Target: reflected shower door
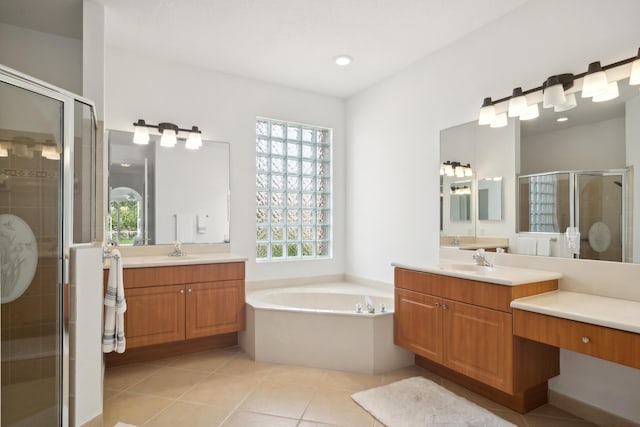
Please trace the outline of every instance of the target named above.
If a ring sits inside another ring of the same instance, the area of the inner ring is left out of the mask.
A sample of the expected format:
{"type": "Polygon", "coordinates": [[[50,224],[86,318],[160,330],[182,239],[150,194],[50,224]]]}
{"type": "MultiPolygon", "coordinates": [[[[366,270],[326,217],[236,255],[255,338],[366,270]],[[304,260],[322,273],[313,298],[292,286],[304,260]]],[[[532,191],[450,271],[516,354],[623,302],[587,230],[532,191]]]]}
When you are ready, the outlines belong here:
{"type": "Polygon", "coordinates": [[[594,172],[576,174],[576,188],[577,222],[581,235],[580,258],[611,261],[624,261],[624,256],[623,250],[624,246],[623,213],[624,177],[624,173],[594,172]]]}
{"type": "Polygon", "coordinates": [[[63,133],[64,101],[43,95],[44,91],[36,87],[28,90],[21,81],[0,80],[0,235],[1,335],[0,353],[2,362],[1,381],[1,423],[2,427],[17,426],[58,426],[64,424],[62,365],[63,358],[62,345],[62,219],[61,160],[63,133]]]}

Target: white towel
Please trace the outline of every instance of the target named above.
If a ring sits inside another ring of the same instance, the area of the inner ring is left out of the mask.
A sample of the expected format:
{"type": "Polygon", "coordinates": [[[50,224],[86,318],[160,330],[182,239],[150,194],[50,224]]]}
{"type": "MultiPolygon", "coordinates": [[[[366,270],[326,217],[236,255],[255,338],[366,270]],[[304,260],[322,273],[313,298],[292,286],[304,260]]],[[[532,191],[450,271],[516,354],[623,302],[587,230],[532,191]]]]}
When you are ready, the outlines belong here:
{"type": "Polygon", "coordinates": [[[120,253],[116,248],[111,251],[112,258],[109,273],[107,288],[104,300],[105,309],[104,320],[104,327],[102,345],[104,354],[114,351],[122,354],[125,350],[126,342],[124,334],[124,313],[127,307],[124,292],[122,265],[120,253]]]}
{"type": "Polygon", "coordinates": [[[551,256],[551,239],[547,237],[545,238],[537,238],[536,254],[539,256],[551,256]]]}
{"type": "Polygon", "coordinates": [[[536,244],[537,242],[535,238],[522,237],[518,237],[516,245],[516,253],[524,255],[536,255],[536,244]]]}

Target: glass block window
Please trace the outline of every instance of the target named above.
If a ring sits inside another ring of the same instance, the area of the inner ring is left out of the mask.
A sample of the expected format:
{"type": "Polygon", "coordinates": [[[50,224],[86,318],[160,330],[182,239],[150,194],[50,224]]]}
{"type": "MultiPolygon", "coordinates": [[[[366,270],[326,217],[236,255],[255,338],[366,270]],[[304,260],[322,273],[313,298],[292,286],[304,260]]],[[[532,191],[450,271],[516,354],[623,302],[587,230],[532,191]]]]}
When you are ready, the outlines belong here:
{"type": "Polygon", "coordinates": [[[331,210],[332,206],[331,187],[331,144],[332,134],[330,129],[266,119],[258,118],[256,125],[256,261],[325,258],[331,256],[331,210]]]}

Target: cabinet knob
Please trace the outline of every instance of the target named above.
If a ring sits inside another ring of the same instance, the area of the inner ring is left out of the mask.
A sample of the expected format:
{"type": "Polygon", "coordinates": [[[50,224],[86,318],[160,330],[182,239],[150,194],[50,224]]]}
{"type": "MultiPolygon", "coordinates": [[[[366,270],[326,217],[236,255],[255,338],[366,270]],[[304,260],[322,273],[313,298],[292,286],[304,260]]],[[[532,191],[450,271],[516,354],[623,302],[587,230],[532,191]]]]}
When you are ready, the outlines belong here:
{"type": "Polygon", "coordinates": [[[448,308],[448,305],[446,304],[442,304],[442,308],[445,310],[449,309],[448,308]]]}
{"type": "Polygon", "coordinates": [[[440,303],[436,302],[435,304],[434,302],[434,306],[437,308],[440,307],[440,303]]]}
{"type": "Polygon", "coordinates": [[[582,339],[581,339],[584,344],[585,342],[585,344],[590,342],[590,339],[589,338],[585,336],[586,337],[582,337],[582,339]]]}
{"type": "Polygon", "coordinates": [[[192,291],[191,287],[190,289],[189,287],[188,292],[191,293],[192,291]]]}
{"type": "Polygon", "coordinates": [[[184,289],[181,289],[180,292],[182,294],[184,294],[184,289]]]}

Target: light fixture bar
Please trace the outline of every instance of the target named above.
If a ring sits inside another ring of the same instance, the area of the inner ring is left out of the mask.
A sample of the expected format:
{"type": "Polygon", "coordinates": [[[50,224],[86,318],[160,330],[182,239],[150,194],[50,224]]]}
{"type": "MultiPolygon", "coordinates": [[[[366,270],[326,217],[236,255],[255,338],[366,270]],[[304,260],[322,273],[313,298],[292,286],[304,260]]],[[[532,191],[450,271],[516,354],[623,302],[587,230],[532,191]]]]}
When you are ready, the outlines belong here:
{"type": "Polygon", "coordinates": [[[156,128],[161,135],[160,145],[166,147],[172,147],[176,145],[178,134],[180,132],[188,133],[189,135],[186,139],[186,148],[191,149],[199,149],[202,145],[202,131],[196,126],[192,126],[190,129],[182,128],[170,122],[162,122],[156,125],[147,123],[142,119],[138,119],[138,121],[133,123],[134,129],[134,135],[133,142],[136,144],[148,144],[149,140],[149,134],[147,128],[156,128]]]}

